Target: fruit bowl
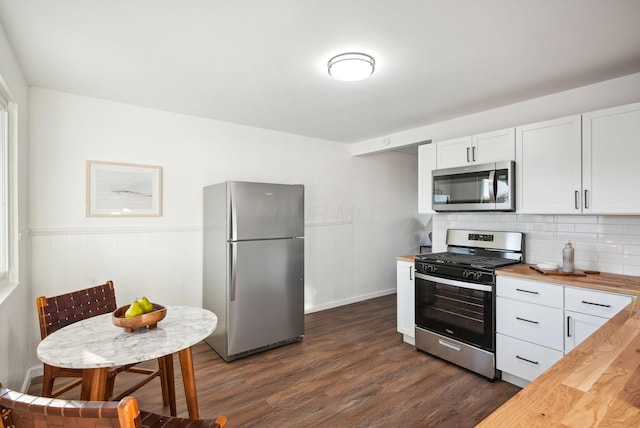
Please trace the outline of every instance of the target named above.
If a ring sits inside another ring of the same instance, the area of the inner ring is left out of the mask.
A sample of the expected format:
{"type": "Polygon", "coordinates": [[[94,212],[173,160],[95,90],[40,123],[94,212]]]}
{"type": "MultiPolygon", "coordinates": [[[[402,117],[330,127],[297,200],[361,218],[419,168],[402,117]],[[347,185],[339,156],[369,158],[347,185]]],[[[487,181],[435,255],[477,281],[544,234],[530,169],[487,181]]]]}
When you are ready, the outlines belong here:
{"type": "Polygon", "coordinates": [[[122,327],[127,332],[132,332],[134,329],[143,327],[151,329],[152,328],[156,328],[158,322],[165,318],[167,309],[163,306],[155,303],[153,303],[153,311],[137,316],[129,318],[125,318],[125,313],[130,306],[128,305],[116,309],[112,314],[112,321],[115,326],[122,327]]]}

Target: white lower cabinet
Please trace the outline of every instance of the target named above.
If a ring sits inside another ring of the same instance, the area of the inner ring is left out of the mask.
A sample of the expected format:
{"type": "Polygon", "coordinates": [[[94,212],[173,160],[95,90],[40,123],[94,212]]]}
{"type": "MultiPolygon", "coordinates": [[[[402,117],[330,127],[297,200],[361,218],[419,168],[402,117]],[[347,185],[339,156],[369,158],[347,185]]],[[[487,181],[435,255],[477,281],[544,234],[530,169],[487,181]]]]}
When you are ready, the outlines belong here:
{"type": "Polygon", "coordinates": [[[503,380],[524,387],[583,341],[632,301],[633,296],[581,288],[546,282],[509,277],[498,275],[496,286],[496,368],[502,371],[503,380]]]}
{"type": "Polygon", "coordinates": [[[502,370],[504,379],[513,383],[523,386],[528,382],[532,381],[564,356],[563,352],[500,334],[496,334],[496,347],[498,351],[496,355],[496,364],[498,369],[502,370]],[[515,377],[527,381],[522,383],[517,380],[513,379],[515,377]],[[511,379],[504,377],[505,374],[511,374],[511,379]]]}
{"type": "Polygon", "coordinates": [[[397,263],[397,331],[403,334],[403,338],[404,342],[415,345],[415,305],[414,276],[414,263],[398,260],[397,263]]]}
{"type": "Polygon", "coordinates": [[[565,354],[569,352],[583,341],[615,315],[632,301],[632,296],[626,295],[590,290],[567,286],[565,288],[565,327],[564,348],[565,354]]]}
{"type": "Polygon", "coordinates": [[[605,318],[571,311],[565,311],[566,322],[565,329],[565,345],[564,350],[567,354],[609,320],[605,318]]]}
{"type": "Polygon", "coordinates": [[[538,376],[557,361],[563,357],[564,339],[562,286],[541,282],[498,276],[496,290],[496,367],[503,372],[503,379],[519,386],[524,386],[538,376]]]}
{"type": "Polygon", "coordinates": [[[496,331],[501,334],[556,350],[562,352],[564,346],[563,339],[563,309],[549,307],[497,297],[496,302],[496,331]]]}

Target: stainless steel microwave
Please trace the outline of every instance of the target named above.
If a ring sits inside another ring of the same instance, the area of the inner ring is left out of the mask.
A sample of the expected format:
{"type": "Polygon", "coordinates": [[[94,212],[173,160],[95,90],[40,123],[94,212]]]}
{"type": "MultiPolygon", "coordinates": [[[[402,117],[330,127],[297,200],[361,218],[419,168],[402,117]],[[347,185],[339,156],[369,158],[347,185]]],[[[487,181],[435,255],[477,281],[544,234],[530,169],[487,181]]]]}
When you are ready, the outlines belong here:
{"type": "Polygon", "coordinates": [[[515,211],[515,162],[511,161],[443,169],[433,171],[433,196],[432,207],[434,211],[515,211]]]}

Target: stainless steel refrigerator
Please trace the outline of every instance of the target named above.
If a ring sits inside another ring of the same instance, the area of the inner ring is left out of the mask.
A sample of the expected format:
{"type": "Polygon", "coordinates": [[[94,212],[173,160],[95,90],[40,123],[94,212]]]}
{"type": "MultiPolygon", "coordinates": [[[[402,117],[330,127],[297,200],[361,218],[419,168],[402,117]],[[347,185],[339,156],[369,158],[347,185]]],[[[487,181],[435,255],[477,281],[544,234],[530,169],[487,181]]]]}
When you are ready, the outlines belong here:
{"type": "Polygon", "coordinates": [[[203,306],[218,315],[218,327],[206,341],[224,360],[229,361],[257,352],[301,340],[304,334],[304,186],[291,185],[229,181],[204,188],[203,285],[203,306]]]}

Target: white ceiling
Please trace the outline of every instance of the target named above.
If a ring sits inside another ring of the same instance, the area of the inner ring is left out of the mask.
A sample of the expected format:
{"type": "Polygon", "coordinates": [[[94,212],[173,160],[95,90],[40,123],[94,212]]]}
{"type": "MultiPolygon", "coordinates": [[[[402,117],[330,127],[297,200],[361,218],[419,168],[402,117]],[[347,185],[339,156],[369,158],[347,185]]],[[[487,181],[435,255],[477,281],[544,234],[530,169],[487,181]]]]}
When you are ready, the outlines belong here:
{"type": "Polygon", "coordinates": [[[0,0],[0,19],[30,84],[39,87],[342,142],[356,142],[640,71],[640,0],[225,0],[0,0]],[[377,69],[369,79],[359,82],[340,82],[330,79],[325,63],[337,53],[362,50],[376,58],[377,69]]]}

